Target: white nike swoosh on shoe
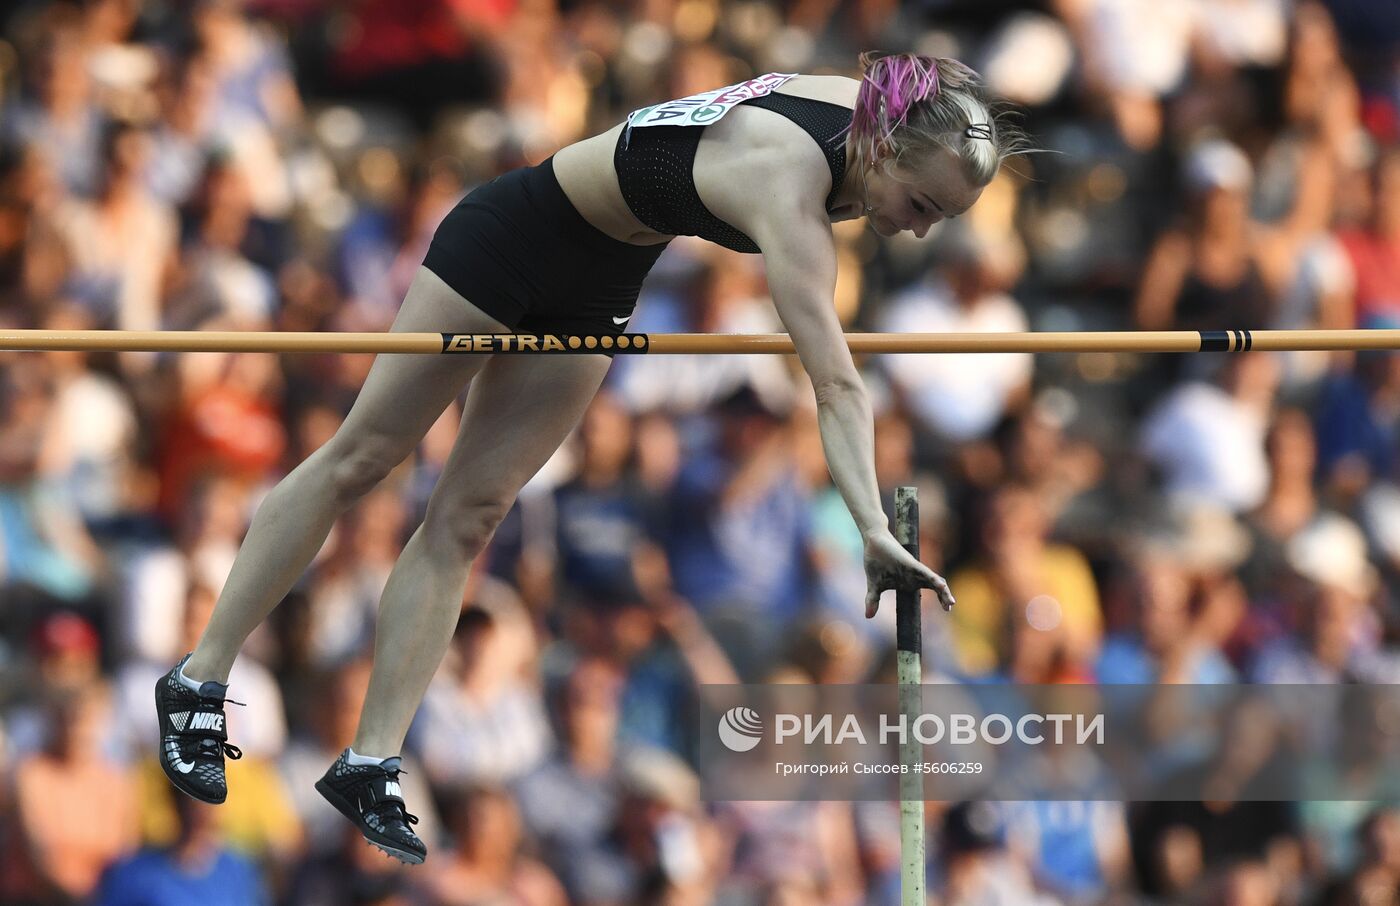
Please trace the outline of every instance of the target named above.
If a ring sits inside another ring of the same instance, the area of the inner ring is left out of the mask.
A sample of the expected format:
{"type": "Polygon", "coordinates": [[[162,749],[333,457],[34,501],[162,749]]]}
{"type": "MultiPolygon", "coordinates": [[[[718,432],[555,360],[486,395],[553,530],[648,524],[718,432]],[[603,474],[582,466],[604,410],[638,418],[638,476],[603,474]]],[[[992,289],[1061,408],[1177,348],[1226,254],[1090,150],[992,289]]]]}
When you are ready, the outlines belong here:
{"type": "Polygon", "coordinates": [[[183,774],[189,774],[196,766],[194,762],[187,762],[183,760],[179,754],[179,745],[178,741],[172,740],[166,742],[167,762],[176,770],[183,774]]]}
{"type": "Polygon", "coordinates": [[[620,318],[616,317],[612,318],[613,323],[618,326],[622,326],[626,324],[630,320],[630,316],[620,318]]]}

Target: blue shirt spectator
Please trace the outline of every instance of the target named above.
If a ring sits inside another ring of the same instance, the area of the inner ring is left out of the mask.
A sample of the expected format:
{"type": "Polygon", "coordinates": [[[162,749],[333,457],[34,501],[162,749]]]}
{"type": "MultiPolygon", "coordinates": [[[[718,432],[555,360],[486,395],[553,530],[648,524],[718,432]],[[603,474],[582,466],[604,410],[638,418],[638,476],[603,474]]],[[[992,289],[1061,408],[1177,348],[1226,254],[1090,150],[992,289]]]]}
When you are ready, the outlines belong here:
{"type": "Polygon", "coordinates": [[[1349,487],[1368,479],[1393,476],[1400,453],[1395,437],[1397,420],[1387,405],[1382,404],[1400,383],[1400,357],[1392,353],[1363,353],[1359,358],[1356,372],[1336,372],[1324,383],[1316,403],[1315,430],[1318,446],[1318,474],[1325,485],[1340,482],[1349,487]]]}
{"type": "Polygon", "coordinates": [[[763,408],[755,392],[745,389],[730,397],[723,406],[719,449],[697,455],[684,464],[673,488],[666,545],[677,592],[692,602],[701,613],[724,609],[761,615],[768,621],[786,622],[797,616],[807,596],[806,554],[810,524],[809,501],[791,467],[785,427],[763,408]]]}
{"type": "Polygon", "coordinates": [[[207,863],[202,865],[182,864],[171,850],[147,850],[112,866],[104,875],[95,900],[97,906],[188,906],[194,902],[204,906],[260,906],[269,902],[255,868],[249,860],[228,850],[216,851],[207,863]]]}
{"type": "Polygon", "coordinates": [[[600,486],[581,480],[572,481],[555,491],[557,560],[563,587],[586,594],[605,594],[630,588],[633,582],[632,571],[634,550],[649,536],[648,502],[639,485],[624,478],[600,486]]]}

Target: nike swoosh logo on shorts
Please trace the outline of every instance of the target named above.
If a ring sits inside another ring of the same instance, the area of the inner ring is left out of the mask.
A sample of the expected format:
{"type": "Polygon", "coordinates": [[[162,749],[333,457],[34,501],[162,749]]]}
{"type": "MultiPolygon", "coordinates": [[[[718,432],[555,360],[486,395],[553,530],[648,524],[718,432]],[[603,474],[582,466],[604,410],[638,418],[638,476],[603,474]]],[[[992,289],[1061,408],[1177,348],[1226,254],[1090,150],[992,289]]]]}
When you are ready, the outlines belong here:
{"type": "Polygon", "coordinates": [[[620,318],[616,317],[612,318],[614,324],[618,326],[623,326],[630,320],[630,316],[620,318]]]}
{"type": "Polygon", "coordinates": [[[179,743],[175,740],[166,741],[166,746],[167,760],[170,765],[182,774],[189,774],[196,766],[194,762],[187,762],[182,759],[178,752],[179,743]]]}

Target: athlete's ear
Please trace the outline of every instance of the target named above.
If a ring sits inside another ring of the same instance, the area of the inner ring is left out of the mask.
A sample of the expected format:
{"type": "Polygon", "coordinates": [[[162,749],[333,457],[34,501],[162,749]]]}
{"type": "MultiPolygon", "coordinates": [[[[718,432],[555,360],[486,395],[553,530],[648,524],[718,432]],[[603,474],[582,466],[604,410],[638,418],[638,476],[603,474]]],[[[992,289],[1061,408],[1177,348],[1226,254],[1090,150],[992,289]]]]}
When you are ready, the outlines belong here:
{"type": "Polygon", "coordinates": [[[886,138],[877,141],[874,151],[874,156],[871,162],[871,166],[876,169],[883,175],[888,175],[892,167],[896,162],[896,151],[886,138]]]}

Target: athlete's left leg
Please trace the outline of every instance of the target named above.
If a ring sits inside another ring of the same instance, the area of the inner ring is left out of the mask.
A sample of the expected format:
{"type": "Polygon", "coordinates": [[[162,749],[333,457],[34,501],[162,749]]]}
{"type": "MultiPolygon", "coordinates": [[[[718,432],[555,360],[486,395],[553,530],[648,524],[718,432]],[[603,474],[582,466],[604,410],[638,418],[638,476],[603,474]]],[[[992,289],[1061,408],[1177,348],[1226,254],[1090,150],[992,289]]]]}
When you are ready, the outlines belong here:
{"type": "Polygon", "coordinates": [[[389,578],[380,603],[372,676],[353,747],[357,754],[382,758],[399,753],[415,712],[448,647],[458,617],[469,569],[526,482],[540,469],[577,424],[605,376],[611,360],[601,355],[495,356],[473,380],[467,397],[458,437],[428,505],[425,518],[406,545],[389,578]]]}

